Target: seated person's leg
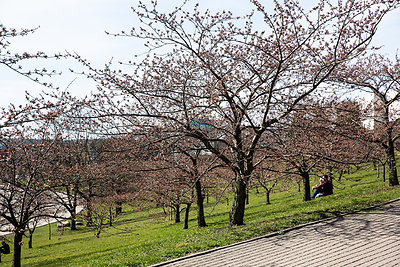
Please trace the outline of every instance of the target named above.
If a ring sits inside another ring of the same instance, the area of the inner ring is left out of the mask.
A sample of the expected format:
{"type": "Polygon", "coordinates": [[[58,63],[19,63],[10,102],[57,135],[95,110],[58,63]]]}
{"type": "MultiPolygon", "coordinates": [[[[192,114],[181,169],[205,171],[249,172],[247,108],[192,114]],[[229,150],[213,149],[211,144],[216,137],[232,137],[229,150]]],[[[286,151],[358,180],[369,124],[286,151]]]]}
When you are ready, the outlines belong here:
{"type": "Polygon", "coordinates": [[[321,193],[322,192],[318,189],[316,189],[312,195],[311,197],[312,199],[316,197],[317,195],[321,193]]]}

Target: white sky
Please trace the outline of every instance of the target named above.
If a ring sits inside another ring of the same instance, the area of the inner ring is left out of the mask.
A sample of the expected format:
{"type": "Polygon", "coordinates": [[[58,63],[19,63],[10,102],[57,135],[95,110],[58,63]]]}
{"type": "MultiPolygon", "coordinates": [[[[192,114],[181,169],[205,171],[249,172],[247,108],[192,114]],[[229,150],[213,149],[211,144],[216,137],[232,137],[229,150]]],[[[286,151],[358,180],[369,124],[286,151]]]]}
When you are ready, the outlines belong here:
{"type": "MultiPolygon", "coordinates": [[[[132,39],[111,37],[104,34],[105,30],[116,33],[122,30],[128,31],[132,26],[138,26],[138,22],[132,13],[130,6],[137,6],[138,0],[70,0],[66,1],[56,0],[0,0],[0,23],[13,28],[31,28],[40,27],[35,33],[18,39],[14,38],[10,49],[21,52],[26,51],[30,52],[41,51],[51,54],[51,53],[67,51],[77,53],[93,62],[96,66],[101,66],[113,57],[117,60],[128,61],[132,55],[144,50],[140,43],[132,39]]],[[[24,92],[28,91],[34,95],[39,93],[43,88],[26,78],[19,75],[0,65],[0,108],[13,103],[18,105],[24,102],[24,92]]],[[[392,57],[400,47],[400,9],[393,12],[386,17],[381,25],[375,38],[374,45],[383,45],[384,49],[380,52],[392,57]]],[[[253,8],[248,0],[198,0],[202,8],[209,8],[213,10],[229,10],[241,12],[253,8]]],[[[69,89],[76,94],[84,95],[89,93],[94,88],[94,84],[82,77],[78,77],[69,89]]],[[[68,66],[56,66],[64,72],[63,78],[57,77],[51,81],[62,88],[66,88],[75,77],[68,73],[68,66]]],[[[174,0],[158,0],[162,8],[171,9],[174,5],[183,2],[174,0]]],[[[272,0],[263,0],[264,4],[272,3],[272,0]]],[[[308,4],[312,1],[302,0],[301,2],[308,4]]]]}

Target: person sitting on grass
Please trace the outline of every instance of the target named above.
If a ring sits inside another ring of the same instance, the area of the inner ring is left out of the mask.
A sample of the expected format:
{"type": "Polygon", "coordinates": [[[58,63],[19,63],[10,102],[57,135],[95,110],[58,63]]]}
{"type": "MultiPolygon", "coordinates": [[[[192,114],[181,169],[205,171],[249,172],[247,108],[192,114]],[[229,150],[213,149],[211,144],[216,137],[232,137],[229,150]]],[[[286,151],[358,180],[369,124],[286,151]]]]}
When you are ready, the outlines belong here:
{"type": "Polygon", "coordinates": [[[312,196],[311,195],[311,199],[319,197],[333,194],[333,188],[332,181],[327,177],[329,176],[325,175],[324,176],[320,178],[320,184],[313,187],[312,189],[315,190],[312,196]]]}
{"type": "Polygon", "coordinates": [[[8,244],[3,240],[1,244],[2,246],[0,248],[0,263],[1,261],[1,254],[10,254],[10,248],[8,244]]]}

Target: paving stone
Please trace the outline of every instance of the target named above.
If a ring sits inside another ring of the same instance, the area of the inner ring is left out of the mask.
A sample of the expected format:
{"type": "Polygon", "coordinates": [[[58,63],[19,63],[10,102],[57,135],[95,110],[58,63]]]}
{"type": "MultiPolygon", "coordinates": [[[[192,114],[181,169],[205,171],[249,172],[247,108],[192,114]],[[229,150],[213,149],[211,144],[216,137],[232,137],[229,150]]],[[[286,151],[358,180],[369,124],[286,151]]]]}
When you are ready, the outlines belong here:
{"type": "Polygon", "coordinates": [[[346,215],[315,223],[305,225],[288,231],[282,235],[270,235],[212,250],[157,264],[152,266],[173,266],[208,267],[227,266],[231,267],[282,266],[373,266],[400,266],[400,199],[372,208],[346,215]]]}

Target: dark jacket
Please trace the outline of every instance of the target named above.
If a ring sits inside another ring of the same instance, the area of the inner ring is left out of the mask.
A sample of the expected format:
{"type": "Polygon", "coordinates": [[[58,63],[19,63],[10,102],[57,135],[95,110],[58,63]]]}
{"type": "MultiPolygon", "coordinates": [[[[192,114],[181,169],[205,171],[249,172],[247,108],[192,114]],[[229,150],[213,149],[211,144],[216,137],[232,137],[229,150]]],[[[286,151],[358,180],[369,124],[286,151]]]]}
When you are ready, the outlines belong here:
{"type": "Polygon", "coordinates": [[[328,195],[332,195],[333,193],[333,186],[332,181],[326,181],[328,182],[324,183],[323,190],[323,194],[324,196],[328,195]]]}
{"type": "Polygon", "coordinates": [[[3,243],[3,244],[0,248],[0,253],[7,254],[11,253],[10,252],[10,248],[8,244],[7,243],[3,243]]]}
{"type": "Polygon", "coordinates": [[[325,182],[324,182],[315,187],[314,188],[319,191],[322,195],[323,196],[332,195],[333,193],[333,185],[331,181],[327,181],[325,182]]]}

